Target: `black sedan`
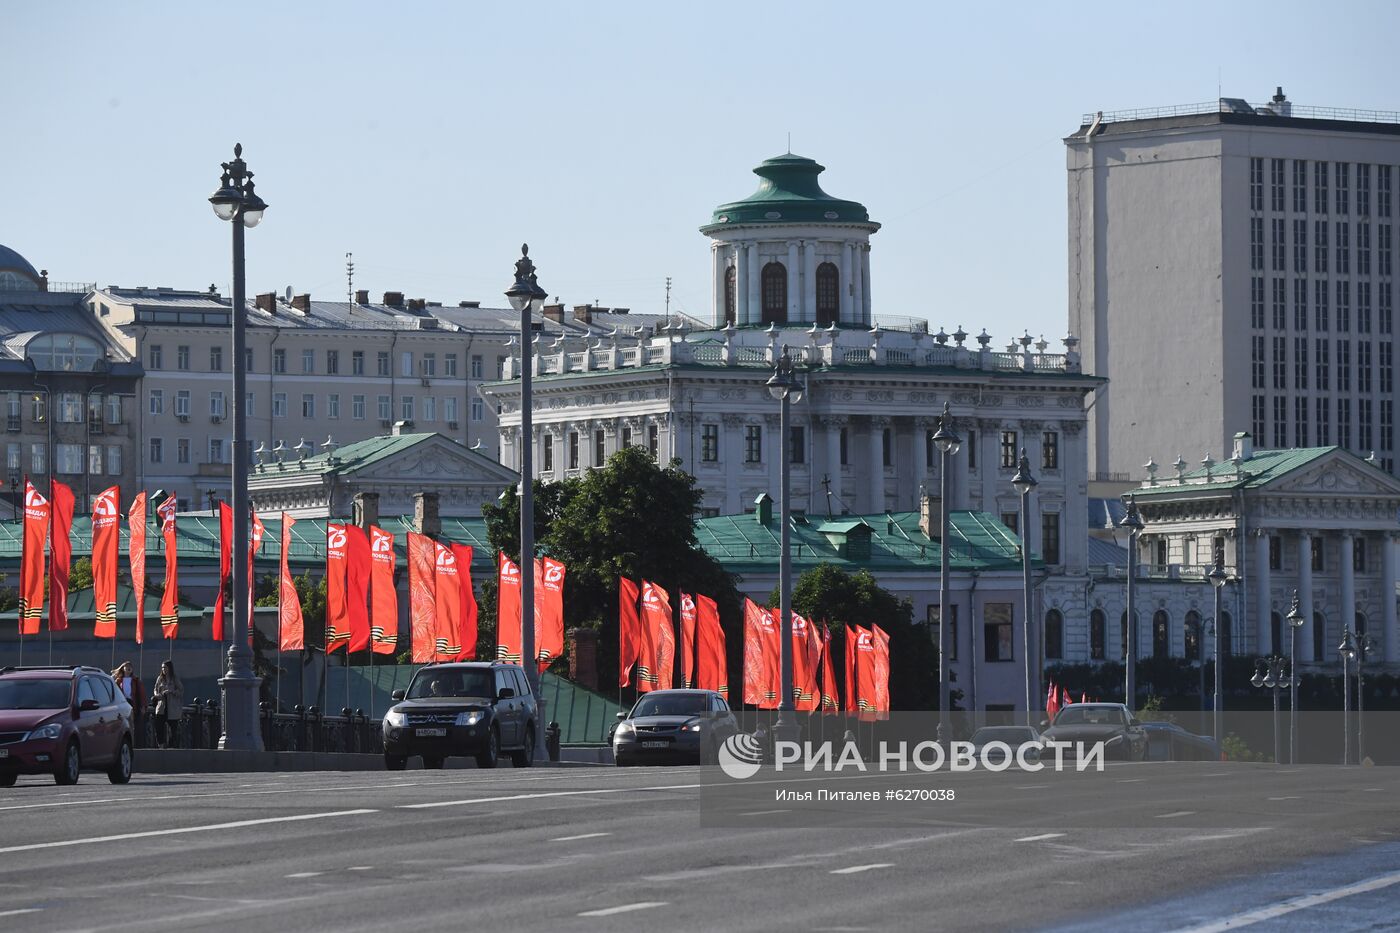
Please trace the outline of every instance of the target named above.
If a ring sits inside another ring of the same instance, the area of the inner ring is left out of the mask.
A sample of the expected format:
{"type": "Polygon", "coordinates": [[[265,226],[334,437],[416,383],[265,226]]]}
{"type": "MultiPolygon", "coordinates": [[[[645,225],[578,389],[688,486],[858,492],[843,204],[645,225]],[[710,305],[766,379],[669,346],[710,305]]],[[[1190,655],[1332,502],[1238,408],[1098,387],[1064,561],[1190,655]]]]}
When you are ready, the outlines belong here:
{"type": "Polygon", "coordinates": [[[715,691],[693,689],[656,690],[642,696],[628,713],[619,712],[612,739],[615,764],[619,766],[649,763],[689,763],[714,762],[717,747],[738,730],[737,722],[723,697],[715,691]]]}
{"type": "MultiPolygon", "coordinates": [[[[1050,727],[1041,734],[1042,743],[1054,741],[1071,743],[1061,752],[1066,757],[1074,757],[1080,742],[1088,750],[1096,743],[1103,743],[1105,758],[1139,761],[1145,757],[1147,742],[1146,732],[1124,704],[1106,703],[1074,703],[1061,709],[1050,727]]],[[[1051,757],[1054,753],[1047,748],[1041,755],[1051,757]]]]}

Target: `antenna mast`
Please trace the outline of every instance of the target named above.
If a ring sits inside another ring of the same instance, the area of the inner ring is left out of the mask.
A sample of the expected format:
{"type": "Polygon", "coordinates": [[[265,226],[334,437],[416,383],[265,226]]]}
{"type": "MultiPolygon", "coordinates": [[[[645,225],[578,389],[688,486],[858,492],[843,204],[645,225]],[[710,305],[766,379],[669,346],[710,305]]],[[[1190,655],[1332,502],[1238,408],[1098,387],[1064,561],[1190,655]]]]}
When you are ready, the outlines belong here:
{"type": "Polygon", "coordinates": [[[354,300],[353,277],[354,272],[353,253],[347,251],[346,256],[347,292],[347,302],[349,306],[349,310],[353,313],[354,307],[354,300]]]}
{"type": "Polygon", "coordinates": [[[670,296],[672,284],[672,277],[667,276],[665,280],[665,313],[669,319],[670,296]]]}

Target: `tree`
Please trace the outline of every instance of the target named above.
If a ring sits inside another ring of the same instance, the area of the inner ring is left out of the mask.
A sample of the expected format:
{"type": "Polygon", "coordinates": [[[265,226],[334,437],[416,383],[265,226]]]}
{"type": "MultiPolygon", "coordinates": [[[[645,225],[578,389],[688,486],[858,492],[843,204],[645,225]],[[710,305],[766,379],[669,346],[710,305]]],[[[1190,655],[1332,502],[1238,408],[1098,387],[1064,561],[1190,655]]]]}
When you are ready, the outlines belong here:
{"type": "Polygon", "coordinates": [[[81,557],[72,564],[69,577],[69,593],[92,587],[94,581],[93,577],[92,562],[89,557],[81,557]]]}

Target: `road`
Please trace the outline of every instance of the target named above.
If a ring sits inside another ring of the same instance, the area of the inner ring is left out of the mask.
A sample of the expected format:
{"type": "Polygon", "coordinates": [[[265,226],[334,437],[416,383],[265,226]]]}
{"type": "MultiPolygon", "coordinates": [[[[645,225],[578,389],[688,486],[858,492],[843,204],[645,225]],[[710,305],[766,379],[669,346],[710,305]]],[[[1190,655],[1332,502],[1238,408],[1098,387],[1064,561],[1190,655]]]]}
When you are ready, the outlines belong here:
{"type": "Polygon", "coordinates": [[[1264,764],[1113,764],[1095,785],[1072,785],[1068,776],[941,774],[918,779],[928,786],[953,787],[975,807],[916,809],[895,825],[812,828],[810,816],[779,805],[753,813],[742,828],[702,826],[702,769],[539,768],[527,770],[142,776],[120,788],[93,774],[71,789],[29,777],[0,795],[0,930],[281,930],[787,930],[1174,930],[1249,919],[1256,929],[1386,929],[1400,895],[1400,813],[1391,769],[1275,768],[1264,764]],[[1101,817],[1130,799],[1139,801],[1133,816],[1101,817]]]}

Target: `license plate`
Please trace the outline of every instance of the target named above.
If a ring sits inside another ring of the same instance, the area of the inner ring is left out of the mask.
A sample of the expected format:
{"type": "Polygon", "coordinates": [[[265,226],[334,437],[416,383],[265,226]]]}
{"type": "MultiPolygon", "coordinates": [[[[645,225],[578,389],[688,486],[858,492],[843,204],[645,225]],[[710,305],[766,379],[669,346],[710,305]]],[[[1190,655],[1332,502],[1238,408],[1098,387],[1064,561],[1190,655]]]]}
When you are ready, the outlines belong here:
{"type": "Polygon", "coordinates": [[[667,748],[671,743],[664,741],[644,741],[640,743],[642,748],[667,748]]]}
{"type": "Polygon", "coordinates": [[[445,727],[438,727],[434,728],[417,728],[414,733],[419,736],[440,737],[445,737],[447,733],[445,727]]]}

